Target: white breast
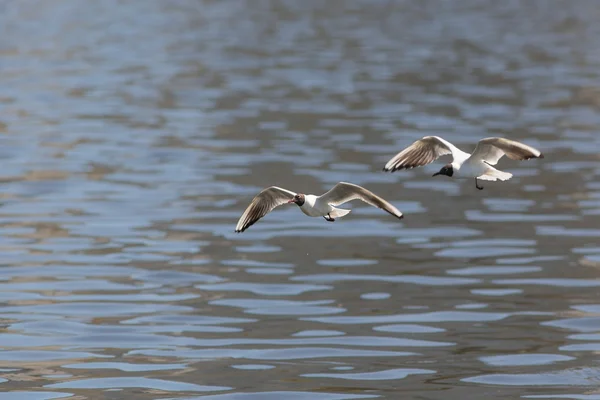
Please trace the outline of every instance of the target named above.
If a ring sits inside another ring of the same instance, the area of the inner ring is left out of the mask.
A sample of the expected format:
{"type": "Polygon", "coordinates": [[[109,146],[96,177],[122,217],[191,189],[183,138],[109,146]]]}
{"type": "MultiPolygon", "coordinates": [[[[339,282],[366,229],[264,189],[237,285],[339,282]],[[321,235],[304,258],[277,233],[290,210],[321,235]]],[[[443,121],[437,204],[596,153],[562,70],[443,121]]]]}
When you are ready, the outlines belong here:
{"type": "Polygon", "coordinates": [[[317,201],[320,199],[314,195],[305,195],[305,203],[300,207],[303,213],[309,216],[314,217],[322,216],[326,214],[333,208],[327,204],[322,204],[324,203],[317,201]]]}
{"type": "Polygon", "coordinates": [[[459,172],[457,178],[474,178],[483,175],[490,167],[486,164],[480,159],[472,159],[470,158],[465,161],[461,167],[459,172]]]}

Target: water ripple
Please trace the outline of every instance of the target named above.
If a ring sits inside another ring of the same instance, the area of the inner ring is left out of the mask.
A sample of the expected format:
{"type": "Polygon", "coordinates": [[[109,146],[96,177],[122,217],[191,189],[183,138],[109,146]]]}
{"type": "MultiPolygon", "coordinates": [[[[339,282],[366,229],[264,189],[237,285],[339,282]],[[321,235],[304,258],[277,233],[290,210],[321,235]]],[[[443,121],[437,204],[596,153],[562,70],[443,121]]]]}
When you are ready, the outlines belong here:
{"type": "Polygon", "coordinates": [[[479,359],[487,365],[496,366],[516,366],[539,365],[546,365],[561,361],[566,361],[573,360],[573,357],[551,354],[517,354],[513,355],[506,355],[482,357],[479,359]]]}
{"type": "Polygon", "coordinates": [[[105,378],[83,379],[47,385],[44,386],[48,388],[67,389],[95,389],[118,388],[141,388],[166,391],[190,391],[201,392],[231,390],[230,387],[209,386],[165,380],[136,377],[107,377],[105,378]]]}
{"type": "Polygon", "coordinates": [[[89,363],[73,364],[67,364],[62,366],[63,368],[82,369],[114,369],[127,372],[146,371],[155,371],[168,370],[185,369],[187,365],[185,364],[136,364],[113,362],[87,362],[89,363]]]}
{"type": "Polygon", "coordinates": [[[419,353],[394,351],[370,350],[324,347],[302,347],[298,348],[278,349],[258,349],[254,350],[238,349],[172,350],[133,350],[127,353],[130,355],[142,355],[154,357],[171,357],[191,359],[204,359],[227,358],[257,360],[293,360],[348,357],[405,357],[417,355],[419,353]]]}
{"type": "Polygon", "coordinates": [[[478,383],[490,385],[526,386],[597,386],[600,380],[597,369],[593,368],[581,368],[543,373],[531,374],[494,374],[484,375],[462,379],[462,381],[472,383],[478,383]]]}
{"type": "Polygon", "coordinates": [[[467,278],[432,277],[430,276],[408,275],[396,275],[392,276],[382,275],[352,274],[331,273],[331,274],[298,275],[291,278],[292,280],[316,282],[332,282],[355,281],[376,281],[402,283],[409,283],[421,285],[436,286],[467,285],[481,282],[479,279],[467,278]]]}
{"type": "Polygon", "coordinates": [[[542,268],[537,266],[482,266],[480,267],[469,267],[457,269],[449,270],[448,269],[447,273],[453,275],[509,275],[523,273],[538,272],[542,270],[542,268]]]}
{"type": "Polygon", "coordinates": [[[197,285],[196,287],[203,290],[214,291],[244,291],[253,293],[259,295],[267,295],[271,296],[286,295],[297,295],[311,291],[319,291],[331,289],[331,286],[323,285],[284,284],[248,283],[250,282],[232,282],[228,283],[211,285],[197,285]]]}
{"type": "Polygon", "coordinates": [[[330,304],[334,302],[330,300],[314,301],[269,300],[264,299],[223,299],[221,300],[215,300],[210,303],[213,305],[217,305],[243,308],[245,313],[263,315],[315,315],[340,313],[346,311],[343,308],[330,306],[323,306],[323,304],[330,304]]]}
{"type": "Polygon", "coordinates": [[[411,375],[430,374],[436,373],[437,372],[432,370],[399,368],[397,369],[392,369],[379,371],[359,373],[314,373],[301,375],[305,377],[316,378],[329,378],[351,380],[393,380],[406,378],[411,375]]]}
{"type": "Polygon", "coordinates": [[[20,400],[48,400],[71,397],[73,395],[70,393],[56,392],[50,392],[34,391],[30,392],[24,391],[9,391],[11,392],[0,393],[0,400],[9,400],[17,398],[20,400]]]}
{"type": "Polygon", "coordinates": [[[304,320],[311,321],[334,324],[363,324],[386,323],[409,322],[466,322],[489,321],[495,321],[504,319],[512,315],[508,313],[480,312],[468,311],[441,311],[439,312],[404,314],[369,316],[342,316],[330,317],[304,318],[304,320]]]}
{"type": "Polygon", "coordinates": [[[234,393],[219,395],[212,395],[193,398],[178,398],[182,400],[279,400],[283,398],[290,400],[342,400],[365,399],[372,399],[380,396],[374,395],[344,394],[339,393],[309,392],[277,391],[275,392],[234,393]]]}

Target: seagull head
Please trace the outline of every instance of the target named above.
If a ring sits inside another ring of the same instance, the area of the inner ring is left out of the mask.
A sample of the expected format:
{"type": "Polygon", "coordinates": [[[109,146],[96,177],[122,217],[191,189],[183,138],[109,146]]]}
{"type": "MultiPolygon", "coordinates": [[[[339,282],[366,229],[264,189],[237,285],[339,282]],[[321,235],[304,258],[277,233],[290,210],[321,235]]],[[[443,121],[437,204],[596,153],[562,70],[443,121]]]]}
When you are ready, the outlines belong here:
{"type": "Polygon", "coordinates": [[[453,173],[453,168],[452,164],[448,164],[443,167],[442,167],[440,171],[432,175],[434,177],[438,175],[445,175],[451,177],[452,177],[453,173]]]}
{"type": "Polygon", "coordinates": [[[287,202],[290,203],[294,203],[298,205],[298,206],[302,206],[305,202],[305,196],[306,195],[298,193],[300,194],[296,194],[292,199],[287,202]]]}

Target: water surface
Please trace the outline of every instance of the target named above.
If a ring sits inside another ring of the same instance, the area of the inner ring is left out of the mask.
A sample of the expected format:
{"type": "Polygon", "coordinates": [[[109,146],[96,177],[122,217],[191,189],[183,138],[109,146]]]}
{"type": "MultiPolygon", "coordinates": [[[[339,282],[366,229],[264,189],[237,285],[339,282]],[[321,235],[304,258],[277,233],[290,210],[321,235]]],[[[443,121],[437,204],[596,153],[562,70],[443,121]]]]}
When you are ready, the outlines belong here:
{"type": "Polygon", "coordinates": [[[600,349],[600,249],[600,56],[600,9],[594,1],[462,2],[281,1],[28,1],[2,2],[0,18],[0,250],[0,398],[41,400],[62,398],[266,400],[531,398],[593,399],[600,381],[596,354],[600,349]],[[441,135],[469,152],[481,137],[502,136],[524,141],[543,150],[547,158],[520,163],[504,158],[499,167],[516,175],[510,181],[475,190],[473,182],[430,177],[446,160],[424,168],[391,174],[380,172],[385,162],[404,146],[425,135],[441,135]],[[241,235],[233,232],[237,220],[253,195],[270,184],[319,195],[341,179],[361,184],[395,203],[407,216],[401,223],[377,209],[353,203],[351,215],[334,223],[304,217],[294,206],[281,207],[241,235]]]}

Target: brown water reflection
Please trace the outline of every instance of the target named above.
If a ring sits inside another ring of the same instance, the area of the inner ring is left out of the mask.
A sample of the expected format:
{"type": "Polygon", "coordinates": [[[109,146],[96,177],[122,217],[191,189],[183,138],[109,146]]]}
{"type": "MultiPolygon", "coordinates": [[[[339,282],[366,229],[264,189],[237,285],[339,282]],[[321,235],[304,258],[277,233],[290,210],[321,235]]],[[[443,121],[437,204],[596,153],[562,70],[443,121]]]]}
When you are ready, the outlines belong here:
{"type": "Polygon", "coordinates": [[[463,399],[468,398],[597,398],[599,337],[600,195],[600,57],[599,6],[595,1],[462,2],[280,1],[38,1],[0,2],[0,158],[2,162],[0,217],[0,337],[1,399],[96,398],[318,400],[373,398],[463,399]],[[379,172],[389,157],[418,137],[439,133],[468,151],[480,137],[496,135],[522,140],[543,150],[547,159],[524,163],[500,162],[515,178],[504,184],[488,184],[481,193],[471,183],[430,178],[439,165],[393,174],[379,172]],[[401,224],[377,210],[356,204],[352,215],[333,224],[304,217],[291,207],[274,212],[242,235],[233,232],[238,217],[253,195],[264,186],[275,185],[318,194],[340,180],[351,180],[388,198],[407,215],[401,224]]]}

